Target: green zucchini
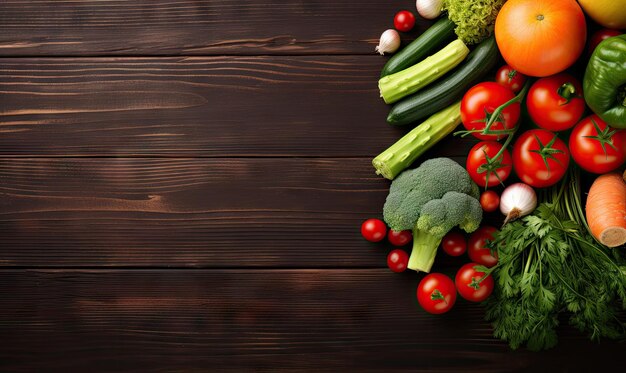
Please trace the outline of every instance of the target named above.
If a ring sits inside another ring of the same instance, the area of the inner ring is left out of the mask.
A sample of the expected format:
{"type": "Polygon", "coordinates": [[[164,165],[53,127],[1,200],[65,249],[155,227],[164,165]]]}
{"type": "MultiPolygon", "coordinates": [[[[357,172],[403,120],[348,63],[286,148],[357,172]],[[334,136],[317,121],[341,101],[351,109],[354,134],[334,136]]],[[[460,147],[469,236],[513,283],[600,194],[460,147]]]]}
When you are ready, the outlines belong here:
{"type": "Polygon", "coordinates": [[[432,25],[413,41],[391,57],[382,69],[381,76],[382,77],[401,71],[417,63],[431,54],[436,50],[440,49],[448,42],[456,38],[454,31],[456,25],[445,16],[432,25]]]}
{"type": "Polygon", "coordinates": [[[395,102],[422,89],[456,67],[466,58],[469,53],[469,49],[460,39],[456,39],[439,51],[416,64],[406,69],[379,79],[379,85],[380,93],[386,103],[390,104],[395,102]]]}
{"type": "Polygon", "coordinates": [[[491,36],[476,46],[463,63],[454,70],[440,79],[434,84],[395,103],[391,108],[387,117],[387,122],[394,125],[406,125],[424,119],[461,99],[465,92],[472,86],[482,80],[485,75],[493,69],[500,60],[500,56],[494,36],[491,36]]]}

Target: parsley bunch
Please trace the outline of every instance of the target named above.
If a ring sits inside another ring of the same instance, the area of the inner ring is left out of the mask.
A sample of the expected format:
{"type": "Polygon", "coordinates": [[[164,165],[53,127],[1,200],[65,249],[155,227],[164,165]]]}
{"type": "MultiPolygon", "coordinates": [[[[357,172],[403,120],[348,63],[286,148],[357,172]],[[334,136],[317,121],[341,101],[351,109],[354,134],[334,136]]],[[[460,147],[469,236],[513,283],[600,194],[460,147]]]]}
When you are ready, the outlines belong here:
{"type": "Polygon", "coordinates": [[[560,186],[543,195],[542,202],[534,213],[504,226],[487,245],[498,253],[499,263],[491,268],[478,269],[493,276],[497,286],[492,295],[486,302],[486,319],[492,323],[495,336],[504,340],[514,349],[524,345],[531,350],[547,349],[556,345],[558,340],[556,328],[564,318],[569,318],[569,323],[588,335],[592,341],[602,338],[624,338],[626,327],[619,309],[626,309],[626,264],[619,248],[611,250],[599,244],[589,233],[581,206],[580,185],[576,172],[569,171],[569,180],[563,180],[560,186]]]}

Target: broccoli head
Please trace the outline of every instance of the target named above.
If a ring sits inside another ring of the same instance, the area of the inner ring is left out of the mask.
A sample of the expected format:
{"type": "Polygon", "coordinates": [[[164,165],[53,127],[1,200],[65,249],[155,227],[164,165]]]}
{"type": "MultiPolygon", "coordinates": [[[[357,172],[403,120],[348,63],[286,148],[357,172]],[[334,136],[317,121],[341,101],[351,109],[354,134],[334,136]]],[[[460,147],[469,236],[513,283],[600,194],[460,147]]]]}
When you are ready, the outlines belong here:
{"type": "Polygon", "coordinates": [[[391,229],[398,231],[413,229],[419,217],[422,207],[429,201],[442,198],[445,193],[453,191],[470,195],[478,199],[479,193],[478,186],[473,182],[465,169],[456,162],[449,158],[442,157],[426,160],[418,168],[406,170],[393,180],[383,210],[384,219],[391,229]]]}
{"type": "Polygon", "coordinates": [[[417,168],[403,171],[398,177],[393,180],[383,211],[385,222],[394,230],[413,230],[413,249],[409,262],[408,268],[420,271],[429,272],[435,258],[437,249],[442,239],[449,231],[458,226],[467,232],[471,232],[477,229],[482,219],[482,209],[478,200],[479,192],[478,186],[473,182],[465,169],[453,160],[444,157],[427,160],[417,168]]]}

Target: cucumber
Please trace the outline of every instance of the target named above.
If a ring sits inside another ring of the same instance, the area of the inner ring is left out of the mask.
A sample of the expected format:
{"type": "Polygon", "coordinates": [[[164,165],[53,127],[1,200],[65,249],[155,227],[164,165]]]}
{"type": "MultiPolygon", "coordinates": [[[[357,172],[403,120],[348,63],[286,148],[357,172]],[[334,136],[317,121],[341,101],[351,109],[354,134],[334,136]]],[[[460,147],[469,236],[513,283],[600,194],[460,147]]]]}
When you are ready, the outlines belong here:
{"type": "Polygon", "coordinates": [[[454,32],[455,24],[445,16],[436,22],[426,30],[417,38],[390,58],[382,69],[381,76],[382,77],[401,71],[417,63],[429,55],[434,51],[439,49],[448,42],[457,37],[454,32]]]}
{"type": "Polygon", "coordinates": [[[458,65],[463,62],[469,53],[469,49],[460,39],[456,39],[439,51],[416,64],[406,69],[379,79],[379,85],[380,93],[386,103],[390,104],[395,102],[422,89],[456,67],[458,65]]]}
{"type": "Polygon", "coordinates": [[[493,69],[500,60],[500,55],[493,35],[476,46],[461,65],[429,87],[399,101],[392,106],[387,117],[387,122],[394,125],[406,125],[423,119],[437,112],[459,100],[470,87],[482,80],[485,75],[493,69]]]}

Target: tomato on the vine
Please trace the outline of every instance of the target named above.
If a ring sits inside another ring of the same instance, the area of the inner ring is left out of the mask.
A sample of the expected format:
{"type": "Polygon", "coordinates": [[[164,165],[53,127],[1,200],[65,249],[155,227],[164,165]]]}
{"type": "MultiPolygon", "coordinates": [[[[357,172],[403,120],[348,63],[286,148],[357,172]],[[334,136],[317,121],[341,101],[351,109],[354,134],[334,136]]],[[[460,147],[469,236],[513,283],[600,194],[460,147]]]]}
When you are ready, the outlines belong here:
{"type": "Polygon", "coordinates": [[[469,301],[476,302],[481,302],[487,299],[491,294],[493,292],[495,283],[493,277],[490,275],[483,279],[484,272],[477,271],[474,267],[478,266],[478,263],[467,263],[458,270],[455,277],[455,283],[457,290],[461,297],[469,301]]]}
{"type": "Polygon", "coordinates": [[[394,26],[398,31],[405,32],[410,31],[414,27],[415,23],[415,17],[412,12],[405,10],[397,12],[394,18],[394,26]]]}
{"type": "Polygon", "coordinates": [[[479,201],[484,212],[492,212],[497,210],[499,206],[500,202],[500,197],[495,191],[491,190],[483,191],[480,196],[479,201]]]}
{"type": "Polygon", "coordinates": [[[492,267],[497,264],[498,260],[497,252],[493,252],[486,246],[487,240],[493,240],[494,236],[493,235],[497,230],[495,227],[487,225],[483,225],[475,231],[471,233],[468,243],[468,255],[473,262],[483,265],[487,267],[492,267]]]}
{"type": "Polygon", "coordinates": [[[404,272],[407,268],[409,257],[405,251],[401,249],[395,249],[388,253],[387,260],[388,268],[392,271],[396,273],[404,272]]]}
{"type": "MultiPolygon", "coordinates": [[[[463,97],[461,103],[461,119],[464,126],[468,131],[478,131],[471,134],[482,140],[497,140],[506,136],[503,134],[483,134],[479,131],[484,130],[494,111],[501,105],[514,98],[514,93],[508,88],[494,82],[483,82],[474,86],[467,91],[463,97]]],[[[518,101],[505,108],[494,122],[490,129],[492,131],[500,131],[513,128],[516,124],[520,115],[520,105],[518,101]]]]}
{"type": "Polygon", "coordinates": [[[552,132],[541,129],[531,129],[521,134],[515,142],[512,153],[513,159],[513,167],[517,175],[521,181],[533,187],[540,188],[551,186],[558,182],[564,175],[568,168],[570,157],[568,149],[565,143],[552,132]]]}
{"type": "Polygon", "coordinates": [[[451,278],[444,274],[438,273],[430,273],[423,278],[420,282],[417,289],[417,298],[419,303],[424,310],[432,314],[441,314],[449,311],[454,305],[456,301],[457,293],[454,283],[451,278]]]}
{"type": "Polygon", "coordinates": [[[388,232],[388,241],[394,246],[404,246],[412,241],[412,232],[409,230],[399,231],[395,231],[391,229],[388,232]]]}
{"type": "Polygon", "coordinates": [[[569,148],[573,159],[580,167],[589,172],[600,174],[607,173],[616,169],[624,163],[626,156],[626,130],[620,129],[614,129],[609,126],[597,115],[593,114],[584,118],[575,126],[570,135],[569,140],[569,148]]]}
{"type": "Polygon", "coordinates": [[[466,162],[466,169],[474,182],[482,187],[489,187],[497,185],[504,182],[510,175],[512,168],[512,161],[509,151],[506,149],[496,158],[503,145],[495,141],[481,141],[472,147],[468,154],[466,162]]]}
{"type": "Polygon", "coordinates": [[[371,242],[378,242],[382,240],[386,237],[387,230],[387,226],[383,221],[379,219],[371,218],[363,222],[361,226],[361,233],[363,237],[367,240],[371,242]]]}
{"type": "Polygon", "coordinates": [[[500,67],[496,73],[495,80],[498,83],[508,88],[515,93],[520,92],[527,78],[524,74],[519,72],[514,69],[509,65],[506,64],[500,67]]]}
{"type": "Polygon", "coordinates": [[[453,230],[447,233],[442,239],[441,246],[445,253],[451,256],[459,256],[466,252],[467,247],[467,243],[466,239],[462,233],[453,230]]]}
{"type": "Polygon", "coordinates": [[[561,73],[551,76],[539,79],[533,83],[529,90],[526,98],[526,102],[529,114],[532,120],[541,128],[551,131],[562,131],[573,127],[579,120],[583,114],[585,109],[585,102],[582,93],[582,87],[578,79],[566,73],[561,73]]]}

